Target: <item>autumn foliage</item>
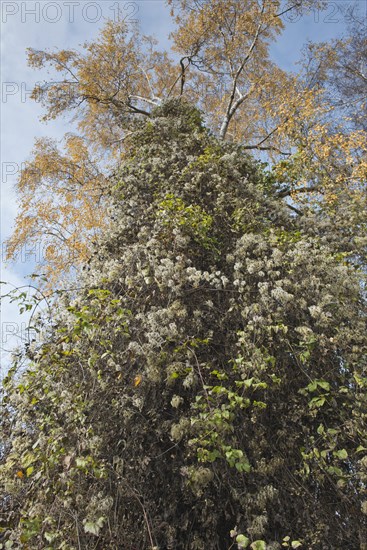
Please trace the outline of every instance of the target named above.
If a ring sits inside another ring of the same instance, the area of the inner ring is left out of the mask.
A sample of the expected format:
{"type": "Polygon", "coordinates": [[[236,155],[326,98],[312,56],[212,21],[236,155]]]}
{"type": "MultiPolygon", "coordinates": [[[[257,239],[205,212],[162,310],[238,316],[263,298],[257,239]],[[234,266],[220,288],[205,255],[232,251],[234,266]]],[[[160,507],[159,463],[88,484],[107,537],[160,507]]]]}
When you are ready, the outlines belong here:
{"type": "MultiPolygon", "coordinates": [[[[354,213],[366,208],[366,136],[361,126],[348,124],[351,111],[341,109],[330,92],[347,50],[352,60],[349,66],[356,67],[350,40],[336,42],[333,56],[327,43],[310,48],[297,74],[284,71],[269,56],[270,45],[284,29],[284,12],[314,8],[321,4],[311,0],[282,8],[280,2],[272,0],[239,2],[235,0],[190,2],[186,0],[171,1],[170,5],[177,27],[172,36],[172,52],[160,52],[154,38],[141,36],[139,30],[122,21],[108,22],[95,42],[86,44],[81,51],[65,50],[52,52],[29,50],[29,64],[36,69],[52,68],[57,78],[36,86],[32,96],[45,107],[45,120],[71,114],[77,124],[76,135],[66,136],[63,151],[50,141],[38,142],[18,185],[20,209],[14,234],[9,243],[9,253],[13,258],[24,244],[45,243],[50,250],[45,267],[52,285],[64,273],[76,266],[88,256],[93,238],[108,222],[109,178],[124,160],[125,140],[141,117],[149,118],[153,107],[170,98],[183,97],[202,109],[208,127],[222,139],[238,143],[269,162],[280,188],[280,200],[292,198],[291,202],[298,213],[307,208],[325,208],[325,212],[334,214],[339,202],[347,202],[354,213]]],[[[354,71],[353,88],[348,87],[348,79],[341,92],[353,106],[353,93],[358,95],[358,105],[363,111],[364,76],[354,71]]],[[[356,213],[352,225],[359,226],[361,222],[356,213]]],[[[361,40],[354,46],[361,48],[361,40]]]]}

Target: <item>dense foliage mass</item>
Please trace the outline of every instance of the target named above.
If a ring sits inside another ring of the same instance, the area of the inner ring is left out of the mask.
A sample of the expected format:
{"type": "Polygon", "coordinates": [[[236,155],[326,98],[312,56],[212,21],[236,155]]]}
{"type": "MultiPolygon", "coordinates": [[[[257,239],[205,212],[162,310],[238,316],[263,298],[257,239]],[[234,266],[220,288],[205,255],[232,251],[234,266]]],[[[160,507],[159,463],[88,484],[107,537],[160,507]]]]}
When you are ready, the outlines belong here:
{"type": "Polygon", "coordinates": [[[19,375],[16,362],[6,381],[2,421],[3,445],[1,471],[2,499],[1,548],[57,549],[184,550],[244,548],[276,550],[282,548],[366,550],[367,477],[366,396],[366,312],[361,273],[341,241],[319,221],[296,216],[276,196],[271,179],[236,145],[217,141],[205,128],[197,110],[175,100],[162,105],[126,142],[126,160],[114,183],[111,229],[101,237],[82,278],[77,295],[57,305],[59,311],[42,344],[28,351],[30,366],[19,375]]]}

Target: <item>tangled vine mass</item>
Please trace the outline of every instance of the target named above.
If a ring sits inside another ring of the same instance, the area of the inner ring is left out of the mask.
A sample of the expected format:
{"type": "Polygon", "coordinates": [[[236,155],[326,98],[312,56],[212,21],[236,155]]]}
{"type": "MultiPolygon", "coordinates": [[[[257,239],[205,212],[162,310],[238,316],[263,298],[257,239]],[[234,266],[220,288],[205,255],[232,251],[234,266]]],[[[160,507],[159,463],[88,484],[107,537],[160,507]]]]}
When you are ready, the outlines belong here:
{"type": "Polygon", "coordinates": [[[1,496],[0,548],[13,549],[225,550],[231,548],[279,550],[283,547],[324,550],[366,550],[367,530],[366,339],[366,304],[362,270],[338,231],[318,214],[297,216],[276,193],[274,183],[260,163],[254,161],[239,145],[219,141],[206,128],[198,110],[177,99],[157,107],[148,121],[141,122],[126,142],[126,159],[111,185],[110,228],[102,233],[79,279],[80,290],[56,300],[51,325],[41,328],[42,340],[26,350],[27,368],[19,369],[24,357],[15,359],[4,385],[2,402],[0,486],[1,496]]]}

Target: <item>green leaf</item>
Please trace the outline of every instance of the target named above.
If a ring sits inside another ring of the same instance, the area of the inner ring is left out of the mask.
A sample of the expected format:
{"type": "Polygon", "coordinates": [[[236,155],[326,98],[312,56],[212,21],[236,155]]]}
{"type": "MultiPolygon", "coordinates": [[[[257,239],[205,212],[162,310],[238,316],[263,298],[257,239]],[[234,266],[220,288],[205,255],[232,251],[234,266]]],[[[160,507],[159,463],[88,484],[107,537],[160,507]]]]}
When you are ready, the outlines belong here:
{"type": "Polygon", "coordinates": [[[86,522],[84,525],[84,530],[86,533],[90,533],[96,535],[98,535],[100,531],[100,530],[99,526],[95,523],[91,522],[86,522]]]}
{"type": "Polygon", "coordinates": [[[358,375],[359,374],[354,374],[354,378],[356,382],[359,387],[363,387],[367,385],[367,379],[358,375]]]}
{"type": "Polygon", "coordinates": [[[338,458],[343,460],[344,459],[348,458],[348,454],[346,450],[344,449],[340,449],[342,450],[337,451],[334,453],[338,458]]]}
{"type": "Polygon", "coordinates": [[[84,530],[86,533],[90,533],[95,535],[97,536],[100,532],[101,528],[102,528],[105,521],[105,517],[101,517],[94,521],[95,522],[89,521],[85,521],[84,524],[84,530]]]}
{"type": "Polygon", "coordinates": [[[341,469],[337,467],[330,466],[326,468],[328,473],[336,475],[340,477],[343,476],[343,473],[341,469]]]}
{"type": "Polygon", "coordinates": [[[56,539],[58,538],[58,535],[54,533],[46,532],[44,534],[44,538],[49,542],[51,543],[56,539]]]}
{"type": "Polygon", "coordinates": [[[323,380],[318,380],[317,382],[318,386],[325,390],[325,391],[329,391],[330,389],[330,384],[327,382],[323,380]]]}
{"type": "Polygon", "coordinates": [[[248,538],[244,535],[241,534],[236,537],[236,542],[238,546],[238,548],[247,548],[250,543],[250,539],[248,538]]]}
{"type": "Polygon", "coordinates": [[[34,454],[30,452],[28,452],[24,454],[22,458],[22,466],[23,468],[27,468],[36,461],[36,458],[34,454]]]}
{"type": "Polygon", "coordinates": [[[220,380],[224,380],[228,379],[228,376],[224,373],[217,371],[219,370],[214,370],[209,374],[211,374],[216,377],[216,378],[220,380]]]}
{"type": "Polygon", "coordinates": [[[314,397],[309,403],[309,407],[312,408],[319,408],[323,406],[326,400],[325,397],[321,396],[322,397],[314,397]]]}
{"type": "Polygon", "coordinates": [[[302,547],[302,543],[300,541],[294,540],[296,541],[292,541],[291,545],[292,546],[290,547],[295,549],[300,547],[301,545],[302,547]]]}
{"type": "Polygon", "coordinates": [[[33,466],[29,466],[26,470],[26,474],[28,478],[33,472],[34,470],[34,467],[33,466]]]}
{"type": "Polygon", "coordinates": [[[236,463],[235,466],[238,471],[241,472],[249,473],[251,471],[251,467],[250,463],[245,461],[241,461],[236,463]]]}
{"type": "Polygon", "coordinates": [[[265,541],[261,540],[257,540],[253,542],[250,547],[253,550],[266,550],[266,545],[265,541]]]}
{"type": "Polygon", "coordinates": [[[310,392],[316,391],[317,387],[317,381],[314,381],[309,384],[308,383],[307,390],[310,392]]]}

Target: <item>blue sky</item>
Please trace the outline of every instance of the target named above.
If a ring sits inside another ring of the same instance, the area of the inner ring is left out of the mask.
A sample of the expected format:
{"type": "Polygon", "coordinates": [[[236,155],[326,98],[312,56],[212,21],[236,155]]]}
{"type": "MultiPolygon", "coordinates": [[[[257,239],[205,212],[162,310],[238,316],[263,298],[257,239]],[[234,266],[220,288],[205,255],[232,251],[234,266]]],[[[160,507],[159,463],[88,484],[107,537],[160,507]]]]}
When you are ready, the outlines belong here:
{"type": "MultiPolygon", "coordinates": [[[[42,112],[40,105],[31,100],[29,95],[33,85],[39,80],[47,79],[47,74],[36,72],[27,67],[25,49],[30,46],[37,49],[56,48],[77,48],[80,43],[94,39],[107,18],[115,17],[118,9],[128,20],[137,19],[144,33],[155,35],[164,49],[168,44],[168,35],[173,26],[165,0],[124,1],[108,0],[93,2],[87,0],[75,1],[28,1],[4,0],[1,4],[1,78],[2,86],[1,109],[1,245],[10,236],[17,210],[14,186],[21,163],[29,157],[35,137],[48,136],[60,140],[65,132],[70,130],[70,124],[65,120],[54,121],[46,125],[38,120],[42,112]]],[[[274,59],[285,69],[294,69],[303,44],[309,40],[316,41],[327,40],[341,35],[345,29],[348,17],[353,8],[360,16],[367,10],[364,0],[356,1],[330,0],[323,11],[314,11],[303,18],[294,20],[286,18],[286,30],[271,50],[274,59]]],[[[7,349],[20,342],[20,337],[16,333],[17,327],[24,337],[25,318],[20,318],[15,306],[4,300],[1,313],[1,346],[7,349]]],[[[2,265],[0,280],[19,286],[25,284],[26,278],[33,271],[32,255],[25,252],[13,265],[2,265]]],[[[3,364],[8,365],[8,353],[2,352],[3,364]]]]}

